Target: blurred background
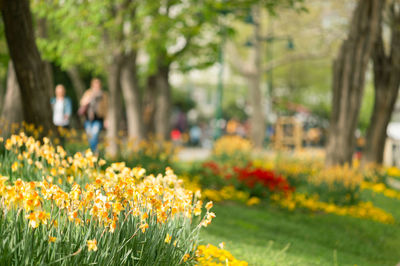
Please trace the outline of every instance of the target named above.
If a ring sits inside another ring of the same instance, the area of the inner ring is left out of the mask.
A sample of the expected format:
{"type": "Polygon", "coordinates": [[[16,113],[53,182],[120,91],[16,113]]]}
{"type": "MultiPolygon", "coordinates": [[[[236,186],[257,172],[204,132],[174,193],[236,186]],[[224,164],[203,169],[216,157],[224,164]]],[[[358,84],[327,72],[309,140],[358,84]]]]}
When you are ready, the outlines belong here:
{"type": "MultiPolygon", "coordinates": [[[[181,193],[215,203],[216,221],[190,241],[185,239],[172,247],[170,234],[156,224],[154,232],[148,247],[121,255],[117,243],[127,244],[136,233],[125,242],[120,240],[100,245],[103,229],[98,230],[99,253],[89,253],[94,242],[78,256],[78,242],[53,241],[44,230],[40,245],[25,241],[28,232],[23,220],[6,214],[1,229],[0,258],[6,264],[19,255],[24,263],[30,263],[31,249],[19,244],[24,242],[42,249],[35,249],[39,257],[49,253],[74,261],[79,257],[81,264],[100,262],[95,255],[112,260],[107,254],[112,249],[121,257],[136,259],[145,250],[151,254],[146,257],[172,265],[180,264],[190,257],[189,264],[202,261],[199,256],[228,265],[235,261],[225,253],[223,240],[238,259],[248,261],[250,265],[394,265],[399,262],[400,226],[400,105],[398,98],[400,83],[400,0],[60,0],[0,0],[0,205],[8,202],[6,191],[14,200],[20,192],[11,195],[12,182],[18,191],[23,179],[31,189],[36,188],[32,181],[58,185],[66,191],[78,187],[97,187],[96,195],[102,193],[101,180],[124,182],[129,179],[133,187],[144,187],[146,192],[153,193],[153,175],[161,174],[156,181],[181,193]],[[201,255],[190,246],[197,241],[207,245],[201,255]],[[19,221],[21,233],[13,233],[16,227],[7,221],[19,221]],[[171,249],[178,254],[173,262],[162,258],[172,254],[171,249]],[[174,185],[164,181],[174,179],[174,185]]],[[[186,231],[180,236],[192,236],[192,211],[201,213],[201,201],[192,206],[189,200],[186,231]]],[[[206,227],[215,213],[209,213],[212,203],[207,203],[206,227]]],[[[20,215],[19,197],[14,203],[14,212],[20,215]]],[[[79,224],[77,236],[84,235],[79,224]]]]}
{"type": "Polygon", "coordinates": [[[105,129],[100,137],[104,141],[108,155],[115,156],[121,152],[117,141],[139,141],[155,137],[173,141],[177,146],[196,147],[197,153],[187,152],[184,157],[207,153],[213,146],[214,141],[224,135],[237,135],[251,140],[256,150],[299,150],[305,147],[322,148],[327,147],[327,165],[347,163],[366,146],[365,161],[382,163],[387,129],[390,121],[392,129],[386,159],[386,164],[394,164],[393,155],[396,151],[398,112],[397,96],[398,84],[398,70],[398,1],[388,1],[375,12],[362,12],[369,4],[353,1],[306,0],[214,1],[205,0],[133,1],[114,0],[106,1],[61,1],[32,0],[29,4],[3,5],[3,21],[0,25],[0,107],[3,124],[1,133],[5,138],[12,130],[11,124],[25,122],[43,126],[46,131],[52,128],[49,100],[54,94],[55,85],[62,84],[72,104],[69,127],[82,131],[85,118],[78,115],[79,104],[86,89],[90,88],[92,78],[99,78],[102,87],[109,97],[105,129]],[[18,27],[13,11],[27,21],[26,27],[18,27]],[[42,80],[30,85],[20,84],[22,79],[26,81],[32,76],[42,80]],[[383,88],[382,99],[393,99],[382,103],[377,96],[379,88],[383,88]],[[39,70],[27,74],[25,67],[30,66],[39,70]]]}

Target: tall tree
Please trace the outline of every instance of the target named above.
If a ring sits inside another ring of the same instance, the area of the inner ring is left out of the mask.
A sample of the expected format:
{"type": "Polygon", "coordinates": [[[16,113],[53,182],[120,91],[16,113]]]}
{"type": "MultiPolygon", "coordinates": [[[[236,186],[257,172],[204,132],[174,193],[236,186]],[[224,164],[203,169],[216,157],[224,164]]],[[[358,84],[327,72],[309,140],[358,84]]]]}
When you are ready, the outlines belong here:
{"type": "Polygon", "coordinates": [[[343,42],[333,66],[333,81],[332,88],[333,92],[332,105],[332,110],[327,148],[326,164],[331,165],[342,164],[351,162],[353,153],[355,146],[355,132],[358,120],[364,88],[365,76],[368,64],[372,54],[374,45],[377,39],[382,11],[385,0],[359,0],[353,14],[347,39],[343,42]]]}
{"type": "Polygon", "coordinates": [[[121,72],[121,86],[124,97],[126,108],[127,121],[128,133],[128,137],[132,140],[139,141],[144,138],[144,124],[142,118],[142,108],[141,95],[139,86],[138,81],[137,66],[136,61],[137,53],[136,51],[132,51],[124,55],[121,72]]]}
{"type": "Polygon", "coordinates": [[[25,120],[29,123],[33,123],[37,125],[42,125],[45,131],[49,130],[53,128],[51,113],[47,110],[51,110],[50,103],[50,93],[51,83],[49,73],[45,71],[45,64],[42,60],[35,42],[34,32],[31,12],[28,0],[3,1],[0,4],[1,13],[5,28],[5,33],[10,54],[13,61],[19,85],[21,90],[23,110],[25,120]]]}
{"type": "Polygon", "coordinates": [[[155,131],[156,135],[165,139],[169,139],[169,133],[171,129],[171,108],[172,103],[171,94],[171,87],[169,79],[171,63],[163,60],[161,56],[157,67],[156,84],[157,91],[156,98],[155,123],[155,131]]]}
{"type": "Polygon", "coordinates": [[[155,101],[157,93],[156,76],[155,74],[152,74],[147,77],[144,92],[142,104],[143,119],[144,125],[145,134],[148,136],[154,134],[155,130],[155,124],[154,119],[156,107],[156,101],[155,101]]]}
{"type": "Polygon", "coordinates": [[[122,61],[121,54],[117,51],[113,51],[110,62],[106,69],[108,75],[107,81],[109,92],[109,98],[108,111],[106,123],[107,129],[107,154],[112,157],[116,157],[118,153],[117,136],[118,138],[118,124],[120,120],[120,115],[119,108],[121,105],[121,89],[120,85],[121,67],[122,61]]]}
{"type": "MultiPolygon", "coordinates": [[[[261,84],[263,72],[263,64],[262,66],[263,52],[262,50],[263,46],[262,25],[262,8],[258,5],[254,5],[251,10],[252,23],[253,27],[253,36],[251,39],[251,48],[250,55],[247,61],[240,59],[236,56],[231,59],[234,64],[234,67],[247,81],[249,88],[249,104],[251,108],[250,119],[250,138],[256,148],[262,148],[265,136],[265,122],[261,84]]],[[[230,48],[237,48],[230,43],[230,48]]],[[[231,54],[238,52],[231,51],[231,54]]]]}
{"type": "Polygon", "coordinates": [[[142,102],[141,89],[139,83],[139,78],[137,56],[143,34],[140,21],[141,19],[138,14],[139,2],[134,0],[127,8],[123,24],[126,25],[123,35],[125,45],[125,49],[123,50],[120,81],[124,101],[126,110],[127,128],[128,138],[132,141],[141,141],[144,137],[144,124],[142,116],[142,102]]]}
{"type": "Polygon", "coordinates": [[[391,33],[391,37],[388,54],[385,50],[383,31],[381,25],[378,39],[375,45],[372,57],[373,61],[374,83],[375,98],[373,110],[369,127],[367,131],[365,151],[362,158],[364,162],[382,163],[383,159],[383,155],[386,137],[386,130],[395,106],[400,86],[400,5],[394,1],[387,7],[389,29],[391,33]]]}
{"type": "MultiPolygon", "coordinates": [[[[39,18],[36,22],[37,33],[37,37],[43,39],[49,38],[48,37],[48,31],[47,20],[44,18],[39,18]]],[[[50,89],[50,96],[54,97],[54,88],[53,90],[54,85],[53,72],[52,67],[50,62],[46,60],[44,60],[44,70],[47,74],[49,77],[51,86],[50,89]]]]}
{"type": "Polygon", "coordinates": [[[11,124],[15,123],[19,123],[23,121],[23,112],[21,98],[21,94],[16,75],[13,65],[12,61],[10,59],[8,69],[7,78],[7,82],[6,93],[3,108],[1,113],[2,121],[2,130],[1,135],[4,137],[8,137],[11,132],[11,124]]]}

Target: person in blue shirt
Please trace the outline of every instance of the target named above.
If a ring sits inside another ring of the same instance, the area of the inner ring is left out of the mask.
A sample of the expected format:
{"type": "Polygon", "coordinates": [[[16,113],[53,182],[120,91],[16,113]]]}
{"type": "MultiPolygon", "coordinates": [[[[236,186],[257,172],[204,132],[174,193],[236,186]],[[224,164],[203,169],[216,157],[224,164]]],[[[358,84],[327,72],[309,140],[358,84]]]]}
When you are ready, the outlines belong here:
{"type": "Polygon", "coordinates": [[[53,121],[54,125],[59,126],[57,127],[69,128],[70,123],[70,119],[72,111],[72,103],[69,97],[66,97],[65,94],[66,93],[65,88],[63,85],[60,84],[56,86],[55,91],[55,97],[51,98],[51,104],[53,112],[53,121]]]}

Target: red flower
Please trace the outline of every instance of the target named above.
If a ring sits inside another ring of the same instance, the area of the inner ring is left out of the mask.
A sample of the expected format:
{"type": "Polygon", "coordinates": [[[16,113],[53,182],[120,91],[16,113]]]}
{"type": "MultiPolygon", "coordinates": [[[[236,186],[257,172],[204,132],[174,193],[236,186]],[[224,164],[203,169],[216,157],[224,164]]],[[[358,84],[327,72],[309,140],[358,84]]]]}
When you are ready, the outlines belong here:
{"type": "Polygon", "coordinates": [[[295,190],[288,184],[287,180],[280,175],[277,176],[273,171],[257,168],[253,169],[251,166],[247,166],[243,168],[238,167],[234,167],[234,172],[236,173],[238,180],[246,184],[250,188],[254,188],[255,184],[259,183],[263,186],[274,192],[282,192],[289,193],[295,190]]]}

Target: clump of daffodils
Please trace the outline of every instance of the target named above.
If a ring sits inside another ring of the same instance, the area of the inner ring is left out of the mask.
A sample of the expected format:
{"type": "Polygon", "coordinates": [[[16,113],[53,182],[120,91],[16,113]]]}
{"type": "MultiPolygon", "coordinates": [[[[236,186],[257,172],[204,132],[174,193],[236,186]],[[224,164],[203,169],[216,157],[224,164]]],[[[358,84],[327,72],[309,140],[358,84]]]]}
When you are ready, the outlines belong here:
{"type": "Polygon", "coordinates": [[[243,159],[250,158],[253,147],[252,143],[249,140],[236,135],[227,135],[218,139],[214,144],[213,155],[216,159],[224,161],[240,161],[243,159]]]}
{"type": "Polygon", "coordinates": [[[391,224],[395,222],[394,217],[389,213],[375,206],[370,202],[360,202],[356,205],[344,206],[340,206],[333,203],[329,203],[320,201],[318,195],[309,196],[305,194],[299,193],[294,193],[287,197],[283,197],[277,194],[272,195],[271,199],[281,206],[290,210],[294,210],[296,208],[303,208],[308,209],[312,211],[322,211],[326,213],[330,213],[343,216],[350,216],[362,219],[367,219],[376,221],[382,223],[391,224]]]}
{"type": "Polygon", "coordinates": [[[164,174],[146,176],[145,168],[128,168],[124,163],[114,163],[102,171],[100,167],[107,163],[93,155],[90,151],[69,156],[60,146],[54,147],[46,137],[42,143],[23,134],[15,135],[5,141],[6,155],[1,159],[0,194],[0,237],[4,240],[0,246],[1,250],[10,249],[10,261],[5,258],[1,258],[3,262],[22,262],[29,256],[34,264],[44,264],[56,262],[85,264],[92,263],[116,265],[127,263],[142,265],[178,264],[192,261],[195,257],[199,229],[210,224],[215,215],[211,210],[212,202],[205,204],[191,191],[184,188],[181,181],[169,167],[164,174]]]}
{"type": "Polygon", "coordinates": [[[219,247],[210,244],[206,245],[200,245],[196,253],[198,265],[222,265],[243,266],[247,266],[248,264],[247,262],[238,260],[228,251],[224,249],[224,243],[220,243],[219,247]]]}
{"type": "Polygon", "coordinates": [[[323,169],[317,173],[311,176],[310,181],[316,184],[326,183],[329,186],[333,186],[337,184],[341,184],[347,188],[353,189],[360,186],[363,181],[363,175],[357,168],[353,168],[347,165],[342,166],[336,166],[329,168],[323,169]]]}

